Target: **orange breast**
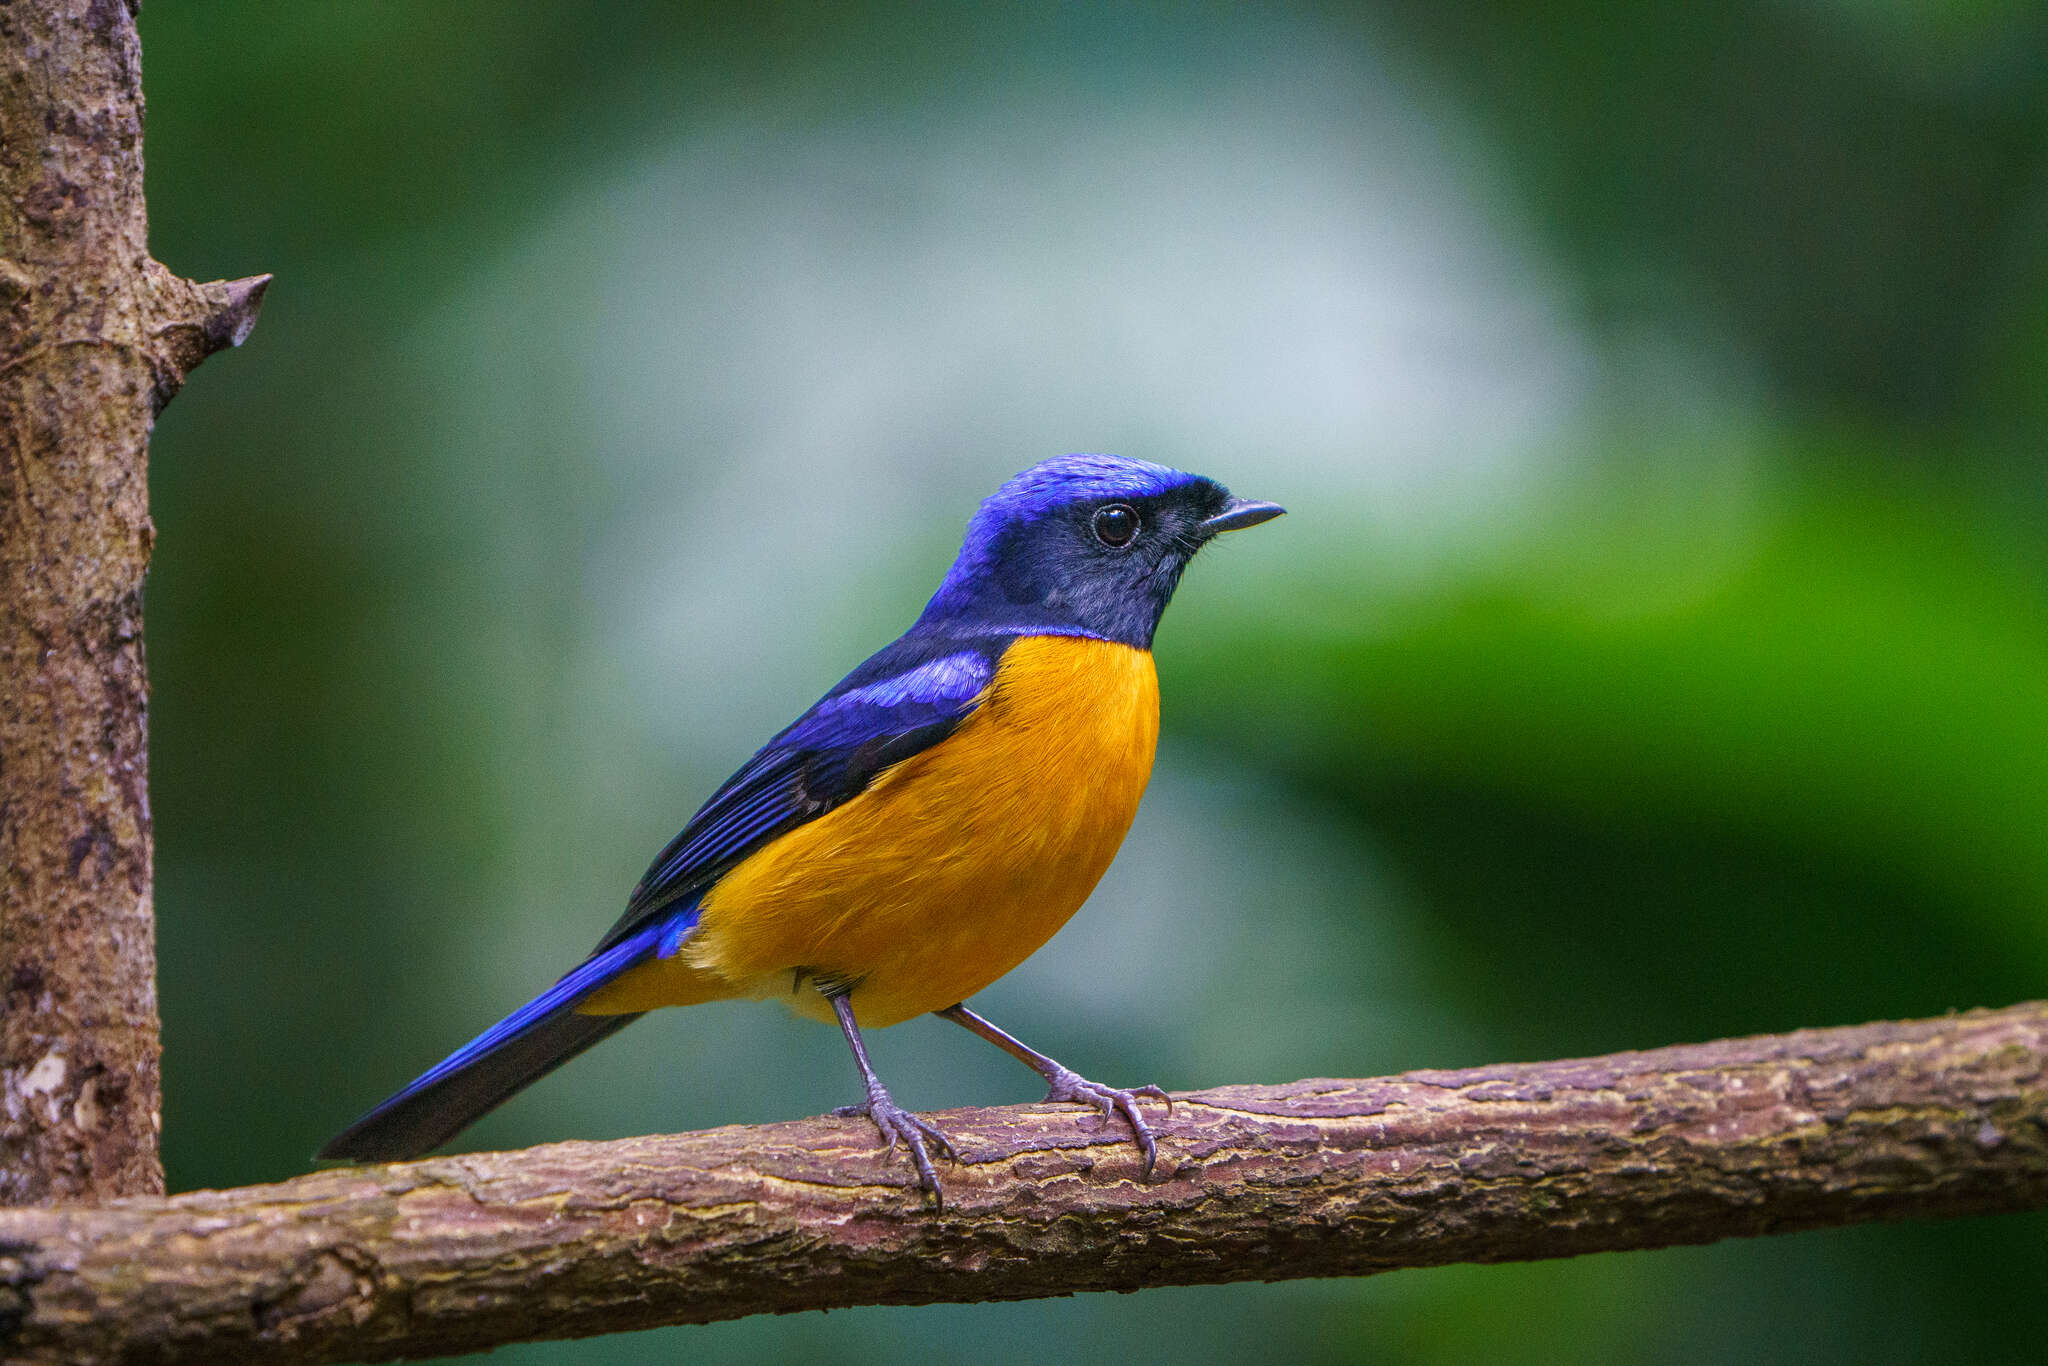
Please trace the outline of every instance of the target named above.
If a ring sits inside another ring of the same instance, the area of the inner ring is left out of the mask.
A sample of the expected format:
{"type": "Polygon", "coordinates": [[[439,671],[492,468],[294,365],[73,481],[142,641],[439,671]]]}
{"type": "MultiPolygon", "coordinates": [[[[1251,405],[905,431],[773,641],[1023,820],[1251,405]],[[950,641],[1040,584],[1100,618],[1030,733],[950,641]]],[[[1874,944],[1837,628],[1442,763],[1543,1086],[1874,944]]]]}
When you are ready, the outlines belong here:
{"type": "Polygon", "coordinates": [[[628,1010],[737,994],[785,997],[793,1008],[829,1021],[831,1007],[798,977],[805,972],[856,982],[852,1003],[863,1025],[882,1026],[956,1003],[1008,972],[1055,933],[1085,900],[1110,864],[1135,814],[1151,770],[1158,729],[1157,681],[1150,653],[1124,645],[1068,637],[1028,637],[1007,649],[978,709],[946,740],[882,773],[861,796],[766,845],[724,876],[704,900],[699,931],[678,959],[645,964],[584,1008],[628,1010]]]}

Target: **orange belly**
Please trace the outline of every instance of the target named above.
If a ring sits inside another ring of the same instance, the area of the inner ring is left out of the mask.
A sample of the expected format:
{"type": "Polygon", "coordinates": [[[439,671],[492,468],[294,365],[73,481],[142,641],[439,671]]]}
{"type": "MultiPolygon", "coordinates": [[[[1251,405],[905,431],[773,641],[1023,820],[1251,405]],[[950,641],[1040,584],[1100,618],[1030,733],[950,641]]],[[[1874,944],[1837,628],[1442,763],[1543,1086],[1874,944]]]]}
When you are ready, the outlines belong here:
{"type": "Polygon", "coordinates": [[[889,769],[848,803],[771,841],[725,875],[704,899],[699,929],[676,958],[642,963],[582,1005],[591,1012],[636,1011],[733,995],[780,996],[801,1012],[830,1021],[831,1007],[801,975],[856,982],[852,1002],[862,1025],[883,1026],[959,1002],[1008,972],[1053,935],[1093,891],[1129,828],[1151,771],[1158,729],[1158,687],[1150,653],[1120,644],[1070,637],[1026,637],[1009,646],[977,710],[949,738],[889,769]]]}

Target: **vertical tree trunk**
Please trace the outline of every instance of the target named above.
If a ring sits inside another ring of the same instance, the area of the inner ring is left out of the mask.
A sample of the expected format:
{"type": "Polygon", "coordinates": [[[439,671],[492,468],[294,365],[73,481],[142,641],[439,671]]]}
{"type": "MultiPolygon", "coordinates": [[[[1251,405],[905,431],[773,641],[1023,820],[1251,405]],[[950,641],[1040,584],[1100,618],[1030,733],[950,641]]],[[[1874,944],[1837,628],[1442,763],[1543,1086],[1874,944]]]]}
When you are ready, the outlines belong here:
{"type": "Polygon", "coordinates": [[[199,286],[173,276],[148,256],[143,188],[141,71],[133,7],[118,0],[16,0],[0,4],[0,868],[0,1203],[49,1203],[161,1192],[160,1094],[146,742],[147,683],[142,646],[142,588],[153,536],[146,494],[146,444],[155,416],[205,354],[241,341],[253,324],[267,277],[199,286]]]}

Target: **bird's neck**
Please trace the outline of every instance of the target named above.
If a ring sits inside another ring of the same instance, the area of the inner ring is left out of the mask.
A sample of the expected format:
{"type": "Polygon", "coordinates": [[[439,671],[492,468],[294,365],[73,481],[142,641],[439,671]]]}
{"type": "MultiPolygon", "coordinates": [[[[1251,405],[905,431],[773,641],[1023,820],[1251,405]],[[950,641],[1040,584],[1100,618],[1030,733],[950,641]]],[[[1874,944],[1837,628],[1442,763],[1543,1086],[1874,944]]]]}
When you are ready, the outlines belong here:
{"type": "Polygon", "coordinates": [[[1102,640],[1150,650],[1156,618],[1105,623],[1092,620],[1069,604],[1057,601],[1016,603],[1007,599],[996,585],[987,585],[979,592],[948,584],[932,598],[910,633],[919,635],[970,636],[1057,636],[1102,640]]]}

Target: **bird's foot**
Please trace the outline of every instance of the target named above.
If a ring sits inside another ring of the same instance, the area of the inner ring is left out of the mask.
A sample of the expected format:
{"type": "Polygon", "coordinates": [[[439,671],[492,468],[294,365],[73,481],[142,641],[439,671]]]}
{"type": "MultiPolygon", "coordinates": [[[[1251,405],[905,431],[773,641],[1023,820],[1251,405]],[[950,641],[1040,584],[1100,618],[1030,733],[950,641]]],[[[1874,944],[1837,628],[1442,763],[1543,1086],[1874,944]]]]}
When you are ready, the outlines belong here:
{"type": "Polygon", "coordinates": [[[900,1140],[908,1150],[918,1173],[920,1186],[932,1196],[935,1209],[943,1210],[944,1201],[930,1153],[934,1148],[956,1162],[961,1158],[947,1136],[935,1126],[898,1106],[886,1092],[876,1088],[865,1103],[835,1108],[834,1117],[848,1118],[866,1116],[887,1140],[885,1155],[893,1155],[900,1140]]]}
{"type": "Polygon", "coordinates": [[[1141,1114],[1138,1104],[1139,1097],[1160,1100],[1171,1111],[1172,1099],[1157,1086],[1148,1085],[1126,1090],[1111,1087],[1091,1081],[1063,1066],[1048,1075],[1050,1085],[1046,1098],[1047,1102],[1068,1102],[1092,1106],[1100,1112],[1104,1124],[1119,1116],[1130,1126],[1143,1160],[1141,1179],[1150,1180],[1158,1155],[1153,1131],[1141,1114]]]}

